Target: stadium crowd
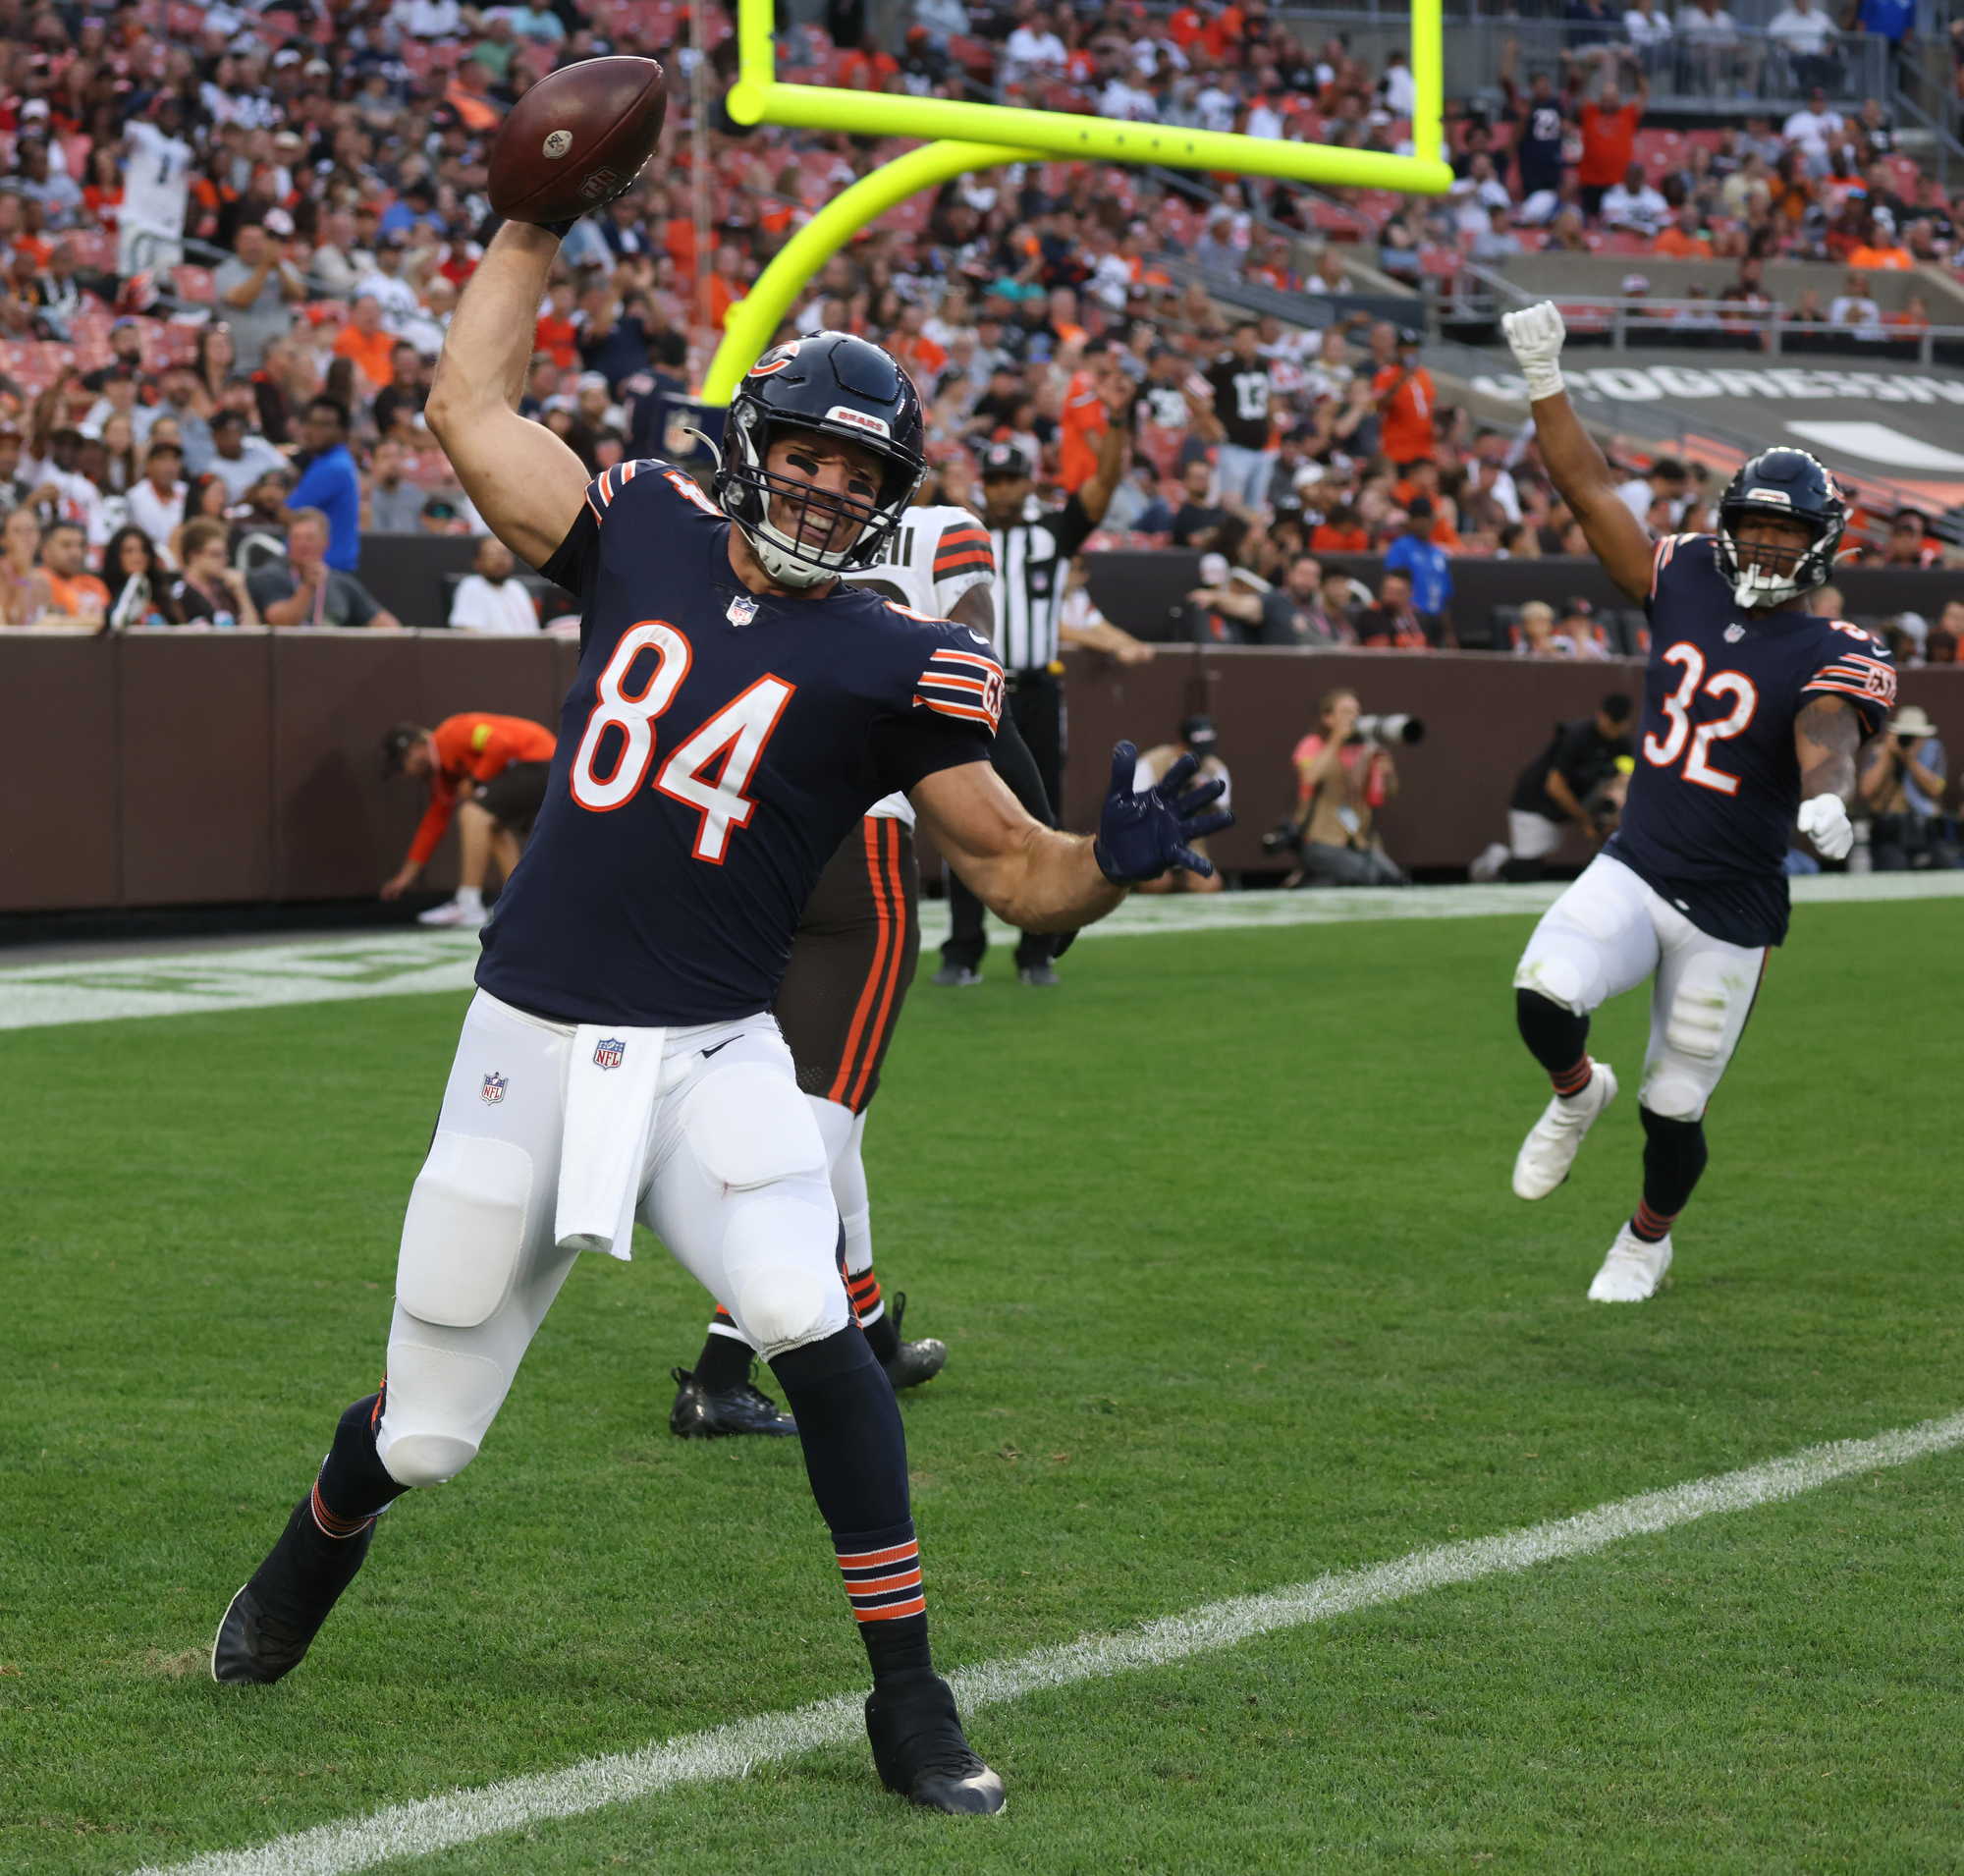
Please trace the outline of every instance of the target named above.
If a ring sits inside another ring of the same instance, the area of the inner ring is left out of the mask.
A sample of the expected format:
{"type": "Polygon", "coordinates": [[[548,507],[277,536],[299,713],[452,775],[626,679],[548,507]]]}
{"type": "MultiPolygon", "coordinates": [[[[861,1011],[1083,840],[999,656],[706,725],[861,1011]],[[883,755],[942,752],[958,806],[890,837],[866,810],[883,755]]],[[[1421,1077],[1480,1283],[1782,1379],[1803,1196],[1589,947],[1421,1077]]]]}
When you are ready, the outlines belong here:
{"type": "MultiPolygon", "coordinates": [[[[1,0],[0,207],[0,622],[110,626],[394,624],[355,579],[361,531],[483,532],[421,419],[446,323],[494,225],[485,193],[488,144],[515,98],[561,64],[610,50],[659,55],[675,77],[664,144],[635,189],[571,232],[541,308],[522,411],[554,428],[590,468],[687,447],[677,432],[731,309],[802,221],[895,146],[733,125],[719,99],[736,74],[731,19],[705,20],[708,135],[692,136],[690,19],[667,0],[471,8],[453,0],[368,0],[304,12],[150,0],[96,16],[1,0]]],[[[1054,163],[976,173],[884,216],[807,283],[791,329],[847,328],[884,343],[915,379],[930,414],[932,497],[970,502],[979,446],[1013,440],[1040,466],[1040,498],[1061,499],[1090,474],[1116,373],[1131,384],[1132,466],[1092,544],[1176,544],[1205,554],[1197,614],[1216,640],[1450,644],[1451,557],[1584,552],[1529,439],[1477,427],[1439,398],[1413,332],[1339,306],[1325,329],[1226,312],[1206,284],[1221,274],[1298,297],[1347,294],[1349,255],[1394,274],[1508,242],[1622,242],[1638,197],[1657,252],[1684,240],[1741,261],[1817,248],[1873,267],[1877,243],[1948,253],[1956,228],[1927,183],[1910,213],[1885,119],[1824,109],[1684,142],[1680,171],[1614,182],[1643,133],[1642,37],[1576,47],[1492,118],[1450,109],[1457,189],[1444,200],[1311,196],[1277,184],[1169,186],[1143,173],[1054,163]],[[1324,571],[1319,555],[1385,554],[1380,590],[1324,571]]],[[[985,96],[1377,149],[1408,149],[1413,81],[1399,52],[1373,73],[1337,40],[1312,51],[1254,0],[1148,14],[1119,0],[1079,13],[919,0],[899,48],[878,45],[860,0],[832,0],[824,27],[780,25],[780,67],[833,83],[985,96]]],[[[493,555],[461,589],[457,625],[525,631],[537,622],[509,563],[493,555]]],[[[1516,631],[1522,655],[1607,655],[1609,639],[1576,616],[1516,631]]],[[[1709,491],[1631,470],[1644,520],[1695,525],[1709,491]]]]}

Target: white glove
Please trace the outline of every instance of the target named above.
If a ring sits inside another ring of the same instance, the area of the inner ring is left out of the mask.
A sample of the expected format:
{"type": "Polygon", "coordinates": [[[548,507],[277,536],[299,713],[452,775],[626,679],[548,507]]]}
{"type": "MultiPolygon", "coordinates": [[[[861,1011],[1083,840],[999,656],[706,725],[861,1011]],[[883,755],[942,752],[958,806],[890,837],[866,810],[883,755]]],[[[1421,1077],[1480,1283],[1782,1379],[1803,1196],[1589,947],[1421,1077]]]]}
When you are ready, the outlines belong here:
{"type": "Polygon", "coordinates": [[[1844,801],[1837,794],[1821,794],[1806,800],[1798,811],[1799,830],[1809,838],[1823,856],[1832,859],[1844,858],[1853,848],[1854,834],[1844,801]]]}
{"type": "Polygon", "coordinates": [[[1539,401],[1561,393],[1564,385],[1557,361],[1566,335],[1559,309],[1553,302],[1546,301],[1505,315],[1501,319],[1502,330],[1526,382],[1530,401],[1539,401]]]}

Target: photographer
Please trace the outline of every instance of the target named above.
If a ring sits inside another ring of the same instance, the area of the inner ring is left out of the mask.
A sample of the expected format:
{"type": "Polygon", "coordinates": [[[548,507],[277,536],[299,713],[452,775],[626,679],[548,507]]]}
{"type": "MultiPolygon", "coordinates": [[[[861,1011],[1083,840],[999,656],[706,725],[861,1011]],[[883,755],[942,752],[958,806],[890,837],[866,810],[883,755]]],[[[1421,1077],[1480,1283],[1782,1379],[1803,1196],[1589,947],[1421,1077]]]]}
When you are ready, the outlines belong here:
{"type": "Polygon", "coordinates": [[[1599,846],[1615,827],[1620,801],[1610,800],[1610,785],[1633,765],[1634,752],[1629,732],[1633,709],[1630,697],[1619,692],[1604,696],[1594,717],[1557,724],[1552,743],[1520,776],[1509,804],[1509,840],[1491,844],[1468,869],[1472,880],[1485,882],[1499,877],[1513,882],[1540,880],[1543,859],[1560,845],[1564,823],[1580,823],[1592,846],[1599,846]]]}
{"type": "Polygon", "coordinates": [[[1410,882],[1385,852],[1372,824],[1374,813],[1396,794],[1397,777],[1390,752],[1358,732],[1359,704],[1353,691],[1338,689],[1326,694],[1318,708],[1319,729],[1303,738],[1292,754],[1297,777],[1297,805],[1289,826],[1300,862],[1299,869],[1283,882],[1285,889],[1305,885],[1403,885],[1410,882]]]}
{"type": "MultiPolygon", "coordinates": [[[[1182,755],[1192,753],[1198,762],[1195,781],[1218,779],[1224,784],[1220,801],[1229,801],[1232,778],[1218,753],[1218,735],[1210,717],[1195,715],[1182,719],[1174,742],[1148,748],[1138,756],[1132,786],[1136,792],[1152,788],[1182,755]]],[[[1177,892],[1208,893],[1222,891],[1226,883],[1219,868],[1207,876],[1175,867],[1157,879],[1142,882],[1137,890],[1151,895],[1177,892]]],[[[1204,839],[1191,844],[1204,858],[1209,855],[1204,839]]]]}
{"type": "Polygon", "coordinates": [[[1939,809],[1946,780],[1946,758],[1934,722],[1920,706],[1907,705],[1899,709],[1886,730],[1869,747],[1860,790],[1873,814],[1872,855],[1875,871],[1900,871],[1914,868],[1952,869],[1958,865],[1958,849],[1947,837],[1939,809]]]}

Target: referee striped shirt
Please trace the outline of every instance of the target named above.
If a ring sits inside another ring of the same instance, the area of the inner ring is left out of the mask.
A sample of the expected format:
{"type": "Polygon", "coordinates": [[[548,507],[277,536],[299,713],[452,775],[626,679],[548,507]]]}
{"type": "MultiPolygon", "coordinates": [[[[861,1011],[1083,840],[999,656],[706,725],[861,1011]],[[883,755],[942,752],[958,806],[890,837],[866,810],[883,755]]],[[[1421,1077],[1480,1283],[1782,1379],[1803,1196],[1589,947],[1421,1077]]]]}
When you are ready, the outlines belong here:
{"type": "Polygon", "coordinates": [[[1073,493],[1062,510],[989,531],[997,569],[998,651],[1008,672],[1042,671],[1057,660],[1060,648],[1059,616],[1070,561],[1096,527],[1073,493]]]}

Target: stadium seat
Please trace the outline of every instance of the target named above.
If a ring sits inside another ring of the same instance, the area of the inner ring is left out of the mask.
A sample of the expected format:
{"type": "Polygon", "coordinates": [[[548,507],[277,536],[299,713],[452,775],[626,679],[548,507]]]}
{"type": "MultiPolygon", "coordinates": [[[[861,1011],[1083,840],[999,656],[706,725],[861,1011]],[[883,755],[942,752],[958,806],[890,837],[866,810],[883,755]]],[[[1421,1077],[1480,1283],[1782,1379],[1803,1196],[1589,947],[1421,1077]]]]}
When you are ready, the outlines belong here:
{"type": "Polygon", "coordinates": [[[215,303],[216,298],[214,273],[211,269],[190,264],[181,264],[172,270],[180,297],[200,303],[215,303]]]}

